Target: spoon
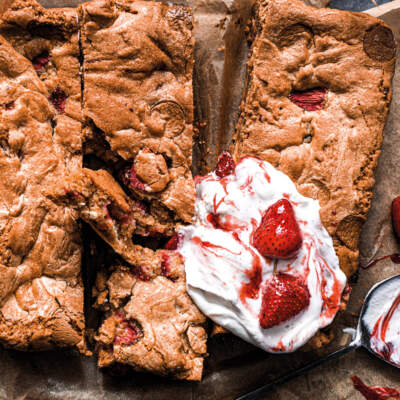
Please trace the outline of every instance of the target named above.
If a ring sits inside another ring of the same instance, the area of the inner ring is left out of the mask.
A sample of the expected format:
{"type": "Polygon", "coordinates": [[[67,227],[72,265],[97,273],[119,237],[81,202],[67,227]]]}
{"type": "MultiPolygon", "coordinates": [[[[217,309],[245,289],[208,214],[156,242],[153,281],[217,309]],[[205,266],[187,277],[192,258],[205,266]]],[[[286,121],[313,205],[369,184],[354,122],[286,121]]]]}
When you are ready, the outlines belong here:
{"type": "Polygon", "coordinates": [[[253,391],[239,397],[235,400],[254,400],[279,385],[289,381],[293,378],[300,376],[327,362],[338,358],[358,348],[363,347],[376,356],[393,366],[400,368],[400,360],[398,365],[390,360],[390,346],[386,347],[386,350],[377,350],[370,338],[375,337],[376,331],[375,327],[379,324],[378,319],[382,316],[380,320],[382,324],[386,326],[397,307],[400,308],[400,274],[378,283],[371,288],[366,297],[359,318],[357,329],[346,329],[346,332],[353,334],[353,340],[345,347],[299,369],[293,371],[253,391]],[[388,308],[391,303],[392,307],[388,308]],[[388,318],[387,323],[384,322],[388,318]]]}

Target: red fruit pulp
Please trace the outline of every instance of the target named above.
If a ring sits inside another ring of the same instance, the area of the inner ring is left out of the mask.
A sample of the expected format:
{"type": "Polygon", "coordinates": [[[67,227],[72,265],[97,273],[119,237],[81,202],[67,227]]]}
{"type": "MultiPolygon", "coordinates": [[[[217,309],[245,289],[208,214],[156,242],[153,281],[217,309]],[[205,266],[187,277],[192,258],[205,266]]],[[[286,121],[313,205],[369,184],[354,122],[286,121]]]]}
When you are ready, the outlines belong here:
{"type": "Polygon", "coordinates": [[[235,168],[235,163],[230,153],[226,151],[224,151],[219,157],[215,172],[218,177],[222,178],[228,175],[232,174],[235,168]]]}

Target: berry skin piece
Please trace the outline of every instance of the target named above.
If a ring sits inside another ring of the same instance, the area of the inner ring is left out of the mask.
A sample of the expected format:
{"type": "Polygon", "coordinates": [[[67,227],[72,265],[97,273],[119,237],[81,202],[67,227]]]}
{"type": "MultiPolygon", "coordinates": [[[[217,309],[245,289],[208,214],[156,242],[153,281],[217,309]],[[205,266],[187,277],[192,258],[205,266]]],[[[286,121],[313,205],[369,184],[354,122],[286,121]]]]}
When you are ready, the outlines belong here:
{"type": "Polygon", "coordinates": [[[218,159],[218,161],[215,172],[218,177],[222,178],[228,175],[232,174],[235,168],[235,163],[230,153],[226,151],[225,151],[223,152],[222,152],[218,159]]]}
{"type": "Polygon", "coordinates": [[[294,317],[309,306],[310,302],[310,294],[308,289],[303,280],[295,276],[283,273],[277,275],[272,277],[266,284],[264,288],[261,308],[259,316],[259,320],[260,326],[264,329],[271,328],[280,324],[294,317]]]}
{"type": "Polygon", "coordinates": [[[280,199],[268,208],[264,213],[260,224],[254,232],[252,240],[254,246],[264,257],[286,259],[294,257],[298,252],[302,245],[302,237],[299,226],[296,219],[292,205],[287,199],[280,199]]]}
{"type": "Polygon", "coordinates": [[[392,205],[392,220],[394,231],[398,239],[399,238],[400,240],[400,195],[393,200],[392,205]]]}

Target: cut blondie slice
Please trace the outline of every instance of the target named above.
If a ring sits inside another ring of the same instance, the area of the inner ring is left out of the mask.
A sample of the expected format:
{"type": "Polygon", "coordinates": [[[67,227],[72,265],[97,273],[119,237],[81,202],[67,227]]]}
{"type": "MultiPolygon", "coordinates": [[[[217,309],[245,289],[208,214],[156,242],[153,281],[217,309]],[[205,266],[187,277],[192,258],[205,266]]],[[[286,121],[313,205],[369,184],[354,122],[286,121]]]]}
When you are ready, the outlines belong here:
{"type": "MultiPolygon", "coordinates": [[[[103,170],[95,170],[85,169],[78,170],[66,179],[61,193],[55,196],[63,199],[63,203],[74,205],[77,209],[80,217],[89,224],[98,234],[104,240],[122,257],[133,266],[140,266],[142,272],[147,276],[155,276],[160,270],[160,263],[151,249],[133,243],[133,235],[148,236],[150,231],[156,238],[160,231],[165,232],[165,226],[160,227],[140,201],[129,198],[110,174],[103,170]]],[[[171,236],[174,227],[170,226],[171,236]]]]}
{"type": "Polygon", "coordinates": [[[159,3],[122,0],[96,0],[79,6],[83,55],[84,93],[84,109],[90,141],[96,143],[95,136],[102,136],[108,143],[112,152],[126,163],[126,167],[119,171],[117,178],[130,189],[134,197],[157,203],[159,209],[165,210],[164,216],[174,224],[179,221],[191,222],[194,211],[194,186],[190,171],[192,147],[193,96],[192,89],[193,53],[192,17],[188,8],[180,6],[169,6],[159,3]]]}
{"type": "Polygon", "coordinates": [[[267,160],[289,176],[303,195],[320,200],[322,222],[332,237],[342,270],[350,277],[357,269],[359,236],[370,206],[374,181],[373,173],[377,163],[383,138],[383,131],[391,99],[391,81],[394,69],[396,45],[392,32],[383,22],[367,15],[328,9],[315,9],[295,0],[262,0],[257,2],[256,12],[252,22],[251,37],[253,41],[248,67],[248,76],[233,150],[236,158],[249,155],[267,160]]]}
{"type": "Polygon", "coordinates": [[[94,293],[97,298],[97,307],[105,311],[105,316],[96,338],[100,367],[105,367],[117,362],[130,365],[137,371],[146,371],[188,380],[201,380],[204,358],[206,354],[206,333],[204,329],[205,318],[193,303],[186,292],[184,267],[179,254],[161,249],[154,254],[162,261],[162,274],[151,279],[138,275],[128,267],[117,266],[106,272],[102,272],[98,276],[94,293]]]}
{"type": "Polygon", "coordinates": [[[84,338],[83,291],[80,271],[81,255],[81,245],[76,213],[71,208],[56,205],[47,198],[46,193],[58,180],[63,180],[67,173],[64,157],[57,149],[53,135],[52,122],[55,117],[53,108],[48,100],[48,92],[29,61],[15,51],[7,41],[0,36],[0,233],[0,340],[5,346],[23,350],[32,350],[74,346],[85,352],[84,338]]]}
{"type": "Polygon", "coordinates": [[[12,5],[2,17],[0,25],[0,32],[13,46],[18,52],[31,61],[37,74],[47,88],[49,100],[53,105],[56,114],[53,119],[54,131],[54,140],[57,151],[63,156],[68,170],[81,166],[82,160],[82,125],[80,59],[77,11],[73,9],[45,9],[34,0],[15,0],[12,5]]]}

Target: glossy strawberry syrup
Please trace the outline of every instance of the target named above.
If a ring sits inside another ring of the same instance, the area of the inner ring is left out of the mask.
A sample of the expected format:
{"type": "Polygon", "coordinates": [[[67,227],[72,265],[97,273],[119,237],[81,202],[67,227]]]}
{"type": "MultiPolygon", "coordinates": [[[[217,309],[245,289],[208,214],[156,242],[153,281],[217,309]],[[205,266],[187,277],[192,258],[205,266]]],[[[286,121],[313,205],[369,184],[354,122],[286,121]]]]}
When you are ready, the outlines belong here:
{"type": "Polygon", "coordinates": [[[378,400],[393,399],[400,398],[400,392],[396,389],[385,387],[371,387],[364,384],[358,376],[352,376],[351,378],[353,382],[354,388],[360,392],[367,400],[378,400]]]}
{"type": "MultiPolygon", "coordinates": [[[[379,318],[376,323],[371,334],[371,347],[383,358],[389,361],[393,363],[392,356],[394,349],[392,344],[386,342],[386,337],[389,327],[391,321],[395,312],[400,306],[400,295],[398,295],[391,306],[388,311],[379,318]],[[379,348],[383,346],[383,351],[379,348]]],[[[400,368],[400,364],[395,364],[398,365],[400,368]]]]}

